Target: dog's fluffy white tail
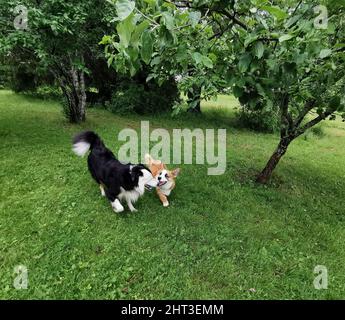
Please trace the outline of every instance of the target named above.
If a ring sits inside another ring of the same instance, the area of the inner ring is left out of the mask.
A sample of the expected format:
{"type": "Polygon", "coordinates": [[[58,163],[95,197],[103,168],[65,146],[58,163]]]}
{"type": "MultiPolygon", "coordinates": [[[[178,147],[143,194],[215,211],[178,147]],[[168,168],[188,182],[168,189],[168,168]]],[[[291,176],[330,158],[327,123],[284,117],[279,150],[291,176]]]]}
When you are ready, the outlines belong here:
{"type": "Polygon", "coordinates": [[[91,131],[86,131],[80,133],[74,137],[72,142],[73,146],[72,149],[75,154],[79,156],[83,157],[87,152],[95,147],[104,147],[103,143],[97,134],[91,131]]]}
{"type": "Polygon", "coordinates": [[[75,154],[81,157],[85,156],[85,155],[90,149],[90,143],[83,141],[79,141],[81,142],[77,142],[74,144],[73,145],[72,149],[75,154]]]}

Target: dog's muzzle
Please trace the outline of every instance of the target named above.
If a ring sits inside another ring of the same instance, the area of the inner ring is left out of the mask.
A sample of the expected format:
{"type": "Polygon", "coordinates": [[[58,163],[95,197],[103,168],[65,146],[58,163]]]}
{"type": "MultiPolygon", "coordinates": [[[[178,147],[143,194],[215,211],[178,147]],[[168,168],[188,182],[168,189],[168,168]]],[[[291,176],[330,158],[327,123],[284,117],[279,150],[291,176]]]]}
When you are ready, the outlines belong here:
{"type": "Polygon", "coordinates": [[[159,182],[157,186],[160,187],[166,184],[168,181],[161,181],[163,182],[159,182]]]}

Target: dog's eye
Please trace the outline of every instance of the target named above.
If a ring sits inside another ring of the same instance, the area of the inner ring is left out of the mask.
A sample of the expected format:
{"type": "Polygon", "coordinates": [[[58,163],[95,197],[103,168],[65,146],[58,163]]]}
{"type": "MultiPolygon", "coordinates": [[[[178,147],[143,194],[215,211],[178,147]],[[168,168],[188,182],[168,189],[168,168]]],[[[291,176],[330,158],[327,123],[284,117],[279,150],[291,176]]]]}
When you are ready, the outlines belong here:
{"type": "Polygon", "coordinates": [[[165,177],[168,178],[169,177],[168,174],[165,174],[165,177]]]}

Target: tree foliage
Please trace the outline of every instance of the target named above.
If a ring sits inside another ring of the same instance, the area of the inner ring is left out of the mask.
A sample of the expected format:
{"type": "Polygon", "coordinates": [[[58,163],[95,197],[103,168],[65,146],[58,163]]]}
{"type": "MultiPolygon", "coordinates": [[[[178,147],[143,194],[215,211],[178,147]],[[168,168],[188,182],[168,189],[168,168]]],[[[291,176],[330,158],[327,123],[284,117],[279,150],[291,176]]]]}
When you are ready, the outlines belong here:
{"type": "Polygon", "coordinates": [[[49,71],[59,84],[63,92],[70,122],[77,122],[85,120],[86,86],[86,77],[91,72],[85,60],[97,60],[102,54],[98,45],[99,40],[106,31],[107,25],[106,9],[107,3],[100,0],[93,1],[89,0],[82,1],[74,0],[70,1],[54,0],[39,1],[31,0],[21,1],[9,0],[0,7],[1,21],[0,54],[4,56],[9,60],[18,60],[28,62],[35,60],[39,63],[39,67],[49,71]],[[27,10],[28,28],[24,29],[15,29],[13,22],[18,16],[14,9],[23,4],[27,10]]]}
{"type": "Polygon", "coordinates": [[[122,0],[114,0],[117,24],[117,33],[105,36],[101,42],[105,44],[109,64],[114,64],[117,69],[128,71],[133,75],[145,65],[150,65],[152,72],[149,77],[161,79],[177,75],[181,76],[181,86],[187,94],[201,87],[203,96],[208,97],[229,88],[244,106],[250,110],[280,114],[280,143],[263,171],[258,177],[259,182],[266,183],[280,159],[285,153],[290,143],[304,132],[325,119],[333,119],[338,115],[344,117],[345,35],[344,6],[342,1],[331,0],[316,4],[306,1],[278,1],[258,0],[232,1],[216,0],[212,1],[198,0],[173,1],[155,0],[138,1],[122,0]]]}

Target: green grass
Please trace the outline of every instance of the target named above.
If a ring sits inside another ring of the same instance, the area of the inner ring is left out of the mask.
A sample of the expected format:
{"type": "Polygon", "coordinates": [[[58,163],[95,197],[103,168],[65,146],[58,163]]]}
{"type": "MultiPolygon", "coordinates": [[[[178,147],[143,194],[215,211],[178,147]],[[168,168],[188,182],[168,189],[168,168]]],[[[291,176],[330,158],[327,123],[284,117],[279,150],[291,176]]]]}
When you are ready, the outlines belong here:
{"type": "Polygon", "coordinates": [[[102,110],[89,109],[87,123],[77,126],[68,124],[63,118],[57,102],[40,100],[0,90],[0,198],[0,299],[70,299],[74,298],[113,299],[327,299],[345,298],[344,198],[345,194],[345,125],[340,122],[328,122],[323,125],[324,136],[309,135],[294,142],[280,164],[270,186],[256,186],[251,179],[264,165],[277,143],[277,136],[236,129],[230,126],[233,105],[237,102],[231,98],[222,97],[216,102],[204,104],[205,116],[194,119],[191,114],[174,119],[168,116],[146,117],[133,116],[119,117],[102,110]],[[93,182],[87,170],[85,161],[72,154],[70,141],[74,133],[87,128],[97,131],[109,147],[116,151],[121,144],[117,140],[117,133],[125,127],[139,128],[141,120],[150,120],[152,127],[178,128],[193,127],[210,128],[225,127],[227,131],[227,172],[220,176],[206,176],[207,165],[184,165],[171,200],[171,207],[163,208],[154,193],[145,194],[136,205],[138,213],[115,214],[106,200],[100,197],[98,186],[93,182]],[[27,290],[13,289],[14,267],[21,264],[27,266],[29,271],[29,286],[27,290]],[[326,265],[329,273],[328,290],[315,290],[313,285],[315,265],[326,265]],[[218,108],[221,116],[216,119],[214,112],[218,108]]]}

